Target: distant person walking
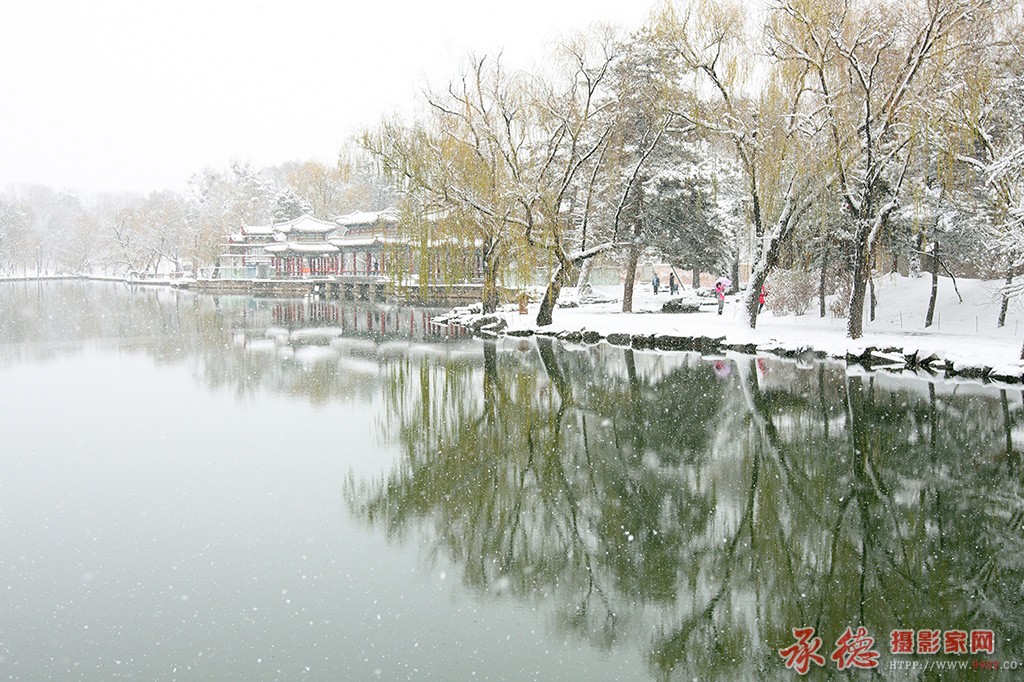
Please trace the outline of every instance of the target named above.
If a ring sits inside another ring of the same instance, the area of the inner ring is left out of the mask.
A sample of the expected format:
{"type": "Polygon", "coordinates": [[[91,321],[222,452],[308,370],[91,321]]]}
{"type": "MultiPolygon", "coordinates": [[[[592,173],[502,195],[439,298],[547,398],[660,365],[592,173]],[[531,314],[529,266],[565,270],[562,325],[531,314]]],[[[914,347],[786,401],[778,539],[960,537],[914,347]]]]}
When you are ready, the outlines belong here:
{"type": "Polygon", "coordinates": [[[723,282],[720,281],[716,283],[715,293],[718,299],[718,316],[723,314],[725,299],[725,287],[723,282]]]}
{"type": "Polygon", "coordinates": [[[660,285],[660,281],[656,272],[652,279],[652,286],[654,295],[658,294],[659,289],[660,285]]]}
{"type": "Polygon", "coordinates": [[[677,284],[674,272],[672,272],[669,279],[670,295],[675,295],[677,291],[677,284]]]}
{"type": "Polygon", "coordinates": [[[762,311],[765,304],[768,293],[766,285],[762,285],[759,294],[759,303],[758,314],[762,311]]]}

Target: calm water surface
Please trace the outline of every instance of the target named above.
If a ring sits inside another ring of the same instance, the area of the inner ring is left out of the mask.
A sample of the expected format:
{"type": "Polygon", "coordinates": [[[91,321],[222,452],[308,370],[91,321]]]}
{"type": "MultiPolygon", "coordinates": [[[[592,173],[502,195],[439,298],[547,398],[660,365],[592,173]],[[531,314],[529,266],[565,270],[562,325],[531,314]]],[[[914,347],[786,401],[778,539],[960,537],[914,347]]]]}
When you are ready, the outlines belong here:
{"type": "MultiPolygon", "coordinates": [[[[792,628],[815,627],[826,663],[813,674],[846,679],[829,658],[845,628],[863,625],[875,641],[882,677],[905,680],[936,676],[892,665],[936,661],[1024,661],[1024,416],[1020,390],[890,375],[856,376],[837,364],[800,365],[772,358],[638,352],[607,346],[568,348],[542,340],[483,342],[429,327],[429,311],[348,303],[201,297],[167,290],[72,283],[0,283],[0,679],[182,679],[796,679],[777,652],[795,642],[792,628]],[[994,654],[893,655],[889,635],[893,629],[992,630],[994,654]]],[[[1019,676],[1019,672],[976,672],[978,679],[1019,676]]]]}

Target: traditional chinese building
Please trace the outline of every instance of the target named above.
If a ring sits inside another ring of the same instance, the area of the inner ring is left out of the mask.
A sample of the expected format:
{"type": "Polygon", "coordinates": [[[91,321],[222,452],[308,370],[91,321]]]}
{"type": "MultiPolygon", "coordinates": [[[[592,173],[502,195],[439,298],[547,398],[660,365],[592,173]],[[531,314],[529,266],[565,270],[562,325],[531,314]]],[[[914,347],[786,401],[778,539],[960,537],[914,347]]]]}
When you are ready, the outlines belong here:
{"type": "Polygon", "coordinates": [[[243,225],[239,231],[229,235],[224,250],[219,258],[214,277],[220,279],[258,279],[330,275],[337,273],[341,265],[338,248],[327,241],[327,237],[344,230],[336,224],[318,219],[308,214],[292,220],[266,225],[243,225]]]}
{"type": "Polygon", "coordinates": [[[341,255],[341,269],[338,274],[345,274],[365,276],[382,274],[386,272],[387,250],[394,251],[396,245],[400,244],[397,227],[399,222],[398,212],[393,208],[376,212],[354,212],[335,219],[338,231],[328,239],[329,243],[338,248],[341,255]]]}
{"type": "Polygon", "coordinates": [[[274,224],[274,243],[263,246],[265,251],[271,255],[271,266],[275,277],[289,277],[322,276],[337,274],[341,266],[339,249],[328,241],[328,237],[338,230],[338,225],[317,219],[309,215],[305,215],[291,221],[274,224]]]}
{"type": "Polygon", "coordinates": [[[296,280],[314,278],[371,280],[358,282],[362,287],[377,281],[383,287],[383,278],[390,275],[395,286],[416,286],[420,284],[420,267],[429,268],[431,286],[447,286],[478,281],[482,274],[482,256],[480,243],[456,244],[450,240],[427,241],[428,254],[419,253],[422,243],[410,244],[399,228],[399,214],[394,208],[373,212],[353,212],[329,222],[306,215],[289,221],[267,225],[243,225],[237,232],[230,234],[217,266],[206,279],[231,280],[296,280]],[[457,281],[443,282],[444,264],[457,266],[449,271],[459,273],[457,281]]]}
{"type": "Polygon", "coordinates": [[[265,247],[273,243],[275,233],[272,225],[258,226],[249,226],[243,225],[238,232],[229,234],[214,272],[216,277],[224,279],[253,279],[259,277],[268,277],[271,258],[265,247]]]}

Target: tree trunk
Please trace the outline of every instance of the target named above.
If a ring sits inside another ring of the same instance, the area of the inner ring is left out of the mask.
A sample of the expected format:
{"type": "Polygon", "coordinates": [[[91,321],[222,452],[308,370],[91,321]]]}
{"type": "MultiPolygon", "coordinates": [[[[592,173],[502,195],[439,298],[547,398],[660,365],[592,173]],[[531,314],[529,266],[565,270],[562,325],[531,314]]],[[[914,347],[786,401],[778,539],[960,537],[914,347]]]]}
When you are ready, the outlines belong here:
{"type": "Polygon", "coordinates": [[[866,283],[863,278],[863,271],[861,266],[855,266],[853,276],[853,282],[849,308],[848,331],[848,337],[852,339],[859,339],[863,333],[863,312],[866,289],[866,283]]]}
{"type": "Polygon", "coordinates": [[[932,280],[931,291],[925,323],[925,328],[932,326],[937,297],[938,281],[938,269],[939,245],[936,240],[932,253],[931,272],[932,280]]]}
{"type": "Polygon", "coordinates": [[[589,284],[589,281],[593,267],[594,258],[587,258],[580,269],[580,274],[577,281],[577,287],[580,288],[584,287],[589,284]]]}
{"type": "MultiPolygon", "coordinates": [[[[743,238],[740,230],[735,230],[732,257],[730,264],[730,273],[734,286],[738,287],[739,283],[740,255],[743,238]]],[[[759,218],[759,214],[758,199],[756,195],[751,195],[755,205],[755,233],[759,244],[762,237],[763,230],[759,218]]],[[[755,258],[758,256],[755,252],[755,258]]]]}
{"type": "Polygon", "coordinates": [[[640,250],[639,244],[634,241],[630,248],[626,264],[624,288],[623,293],[622,312],[627,313],[632,312],[632,302],[635,279],[640,250]]]}
{"type": "Polygon", "coordinates": [[[760,305],[759,299],[761,288],[764,284],[767,278],[768,268],[757,268],[752,272],[748,287],[744,301],[744,306],[747,317],[748,324],[751,329],[756,328],[760,305]]]}
{"type": "Polygon", "coordinates": [[[700,289],[700,269],[695,266],[692,270],[691,280],[692,288],[695,289],[700,289]]]}
{"type": "Polygon", "coordinates": [[[768,243],[755,266],[751,271],[744,302],[748,325],[752,329],[756,328],[757,317],[760,311],[760,291],[770,273],[777,267],[782,246],[788,237],[792,225],[787,220],[785,224],[779,226],[773,234],[767,237],[768,243]]]}
{"type": "Polygon", "coordinates": [[[869,318],[872,323],[875,319],[877,301],[873,276],[869,275],[868,283],[869,287],[870,306],[869,318]]]}
{"type": "Polygon", "coordinates": [[[823,252],[819,280],[819,314],[820,318],[826,318],[826,311],[825,290],[827,278],[828,255],[829,255],[827,247],[823,252]]]}
{"type": "Polygon", "coordinates": [[[483,252],[483,260],[482,264],[483,274],[483,282],[481,298],[483,313],[491,313],[495,311],[497,307],[499,298],[497,285],[498,263],[499,259],[494,253],[493,248],[488,248],[489,245],[485,245],[483,252]]]}
{"type": "Polygon", "coordinates": [[[863,334],[863,324],[864,306],[867,284],[868,261],[866,252],[867,248],[867,237],[870,227],[862,222],[857,231],[857,239],[853,269],[853,278],[848,317],[848,338],[853,339],[859,339],[863,334]]]}
{"type": "Polygon", "coordinates": [[[1001,296],[1001,306],[998,320],[997,327],[1002,328],[1005,324],[1006,315],[1007,315],[1009,299],[1008,290],[1012,284],[1014,271],[1013,266],[1014,259],[1012,255],[1008,259],[1006,273],[1005,286],[1001,296]]]}
{"type": "Polygon", "coordinates": [[[734,294],[738,291],[740,283],[740,263],[737,248],[737,254],[731,264],[731,272],[730,272],[732,283],[729,293],[734,294]]]}
{"type": "Polygon", "coordinates": [[[550,280],[541,303],[536,320],[537,326],[547,326],[552,324],[553,312],[562,288],[567,285],[571,278],[573,270],[572,262],[565,261],[560,264],[550,280]]]}

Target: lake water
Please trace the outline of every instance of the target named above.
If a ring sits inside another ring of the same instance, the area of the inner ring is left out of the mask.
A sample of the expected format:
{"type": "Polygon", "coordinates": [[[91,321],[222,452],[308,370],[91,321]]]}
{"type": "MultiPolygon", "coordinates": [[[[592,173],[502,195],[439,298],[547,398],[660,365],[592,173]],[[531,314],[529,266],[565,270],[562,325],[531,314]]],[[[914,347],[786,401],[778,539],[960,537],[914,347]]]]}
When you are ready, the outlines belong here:
{"type": "Polygon", "coordinates": [[[814,628],[825,665],[809,664],[819,676],[870,658],[830,658],[845,630],[864,626],[883,678],[916,679],[927,662],[962,663],[984,679],[1019,675],[1024,659],[1024,414],[1020,390],[886,374],[858,375],[833,362],[805,365],[774,358],[642,352],[608,346],[566,348],[544,339],[483,341],[429,325],[430,311],[349,303],[218,298],[113,283],[0,283],[0,679],[108,680],[319,679],[794,679],[779,651],[797,642],[793,628],[814,628]],[[950,653],[893,653],[893,632],[911,632],[913,649],[934,634],[950,653]],[[967,633],[967,653],[955,653],[958,632],[967,633]],[[973,670],[999,661],[1003,674],[973,670]]]}

